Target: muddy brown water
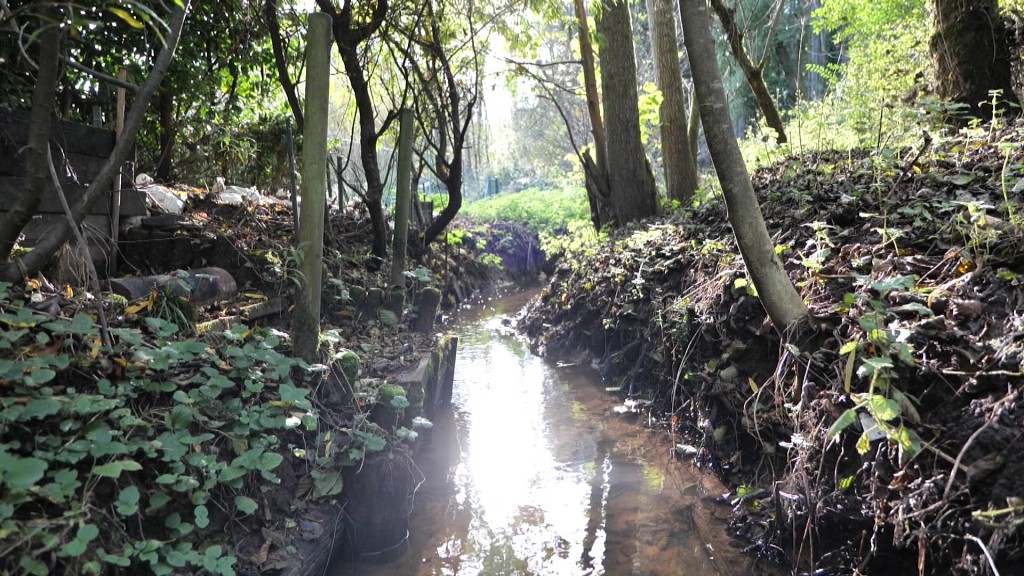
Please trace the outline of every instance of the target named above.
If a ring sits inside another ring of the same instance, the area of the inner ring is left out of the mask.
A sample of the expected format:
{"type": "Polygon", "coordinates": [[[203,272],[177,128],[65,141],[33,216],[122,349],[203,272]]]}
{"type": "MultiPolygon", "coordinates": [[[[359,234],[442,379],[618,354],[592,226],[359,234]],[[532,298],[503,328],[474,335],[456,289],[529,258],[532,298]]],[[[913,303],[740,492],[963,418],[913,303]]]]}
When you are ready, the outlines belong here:
{"type": "Polygon", "coordinates": [[[606,391],[598,375],[588,367],[554,365],[535,356],[505,323],[527,302],[529,292],[489,302],[463,315],[454,329],[460,338],[452,409],[436,416],[429,444],[416,460],[426,478],[415,498],[406,553],[393,562],[377,565],[335,562],[329,573],[334,576],[565,575],[623,575],[666,576],[766,574],[771,570],[742,555],[727,537],[728,509],[711,501],[727,490],[714,478],[672,458],[672,441],[665,432],[645,429],[638,413],[622,412],[621,398],[606,391]]]}

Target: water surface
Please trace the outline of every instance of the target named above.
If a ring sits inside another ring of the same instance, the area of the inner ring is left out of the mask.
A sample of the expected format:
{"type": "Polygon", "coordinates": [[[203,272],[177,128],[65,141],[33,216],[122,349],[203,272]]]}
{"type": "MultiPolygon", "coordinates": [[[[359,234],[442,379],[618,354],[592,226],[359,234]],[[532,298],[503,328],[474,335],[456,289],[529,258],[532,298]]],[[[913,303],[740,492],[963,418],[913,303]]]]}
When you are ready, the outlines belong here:
{"type": "Polygon", "coordinates": [[[411,519],[409,551],[399,560],[383,565],[346,564],[335,566],[334,574],[365,576],[516,575],[557,576],[565,575],[652,576],[727,575],[756,573],[752,559],[740,555],[725,536],[728,511],[711,502],[709,495],[720,495],[726,490],[713,478],[671,458],[672,443],[665,432],[645,429],[638,414],[616,411],[622,402],[606,391],[595,371],[583,366],[557,367],[533,355],[506,323],[527,300],[524,294],[488,303],[460,321],[455,331],[460,337],[452,409],[436,416],[430,444],[417,459],[426,479],[419,492],[411,519]]]}

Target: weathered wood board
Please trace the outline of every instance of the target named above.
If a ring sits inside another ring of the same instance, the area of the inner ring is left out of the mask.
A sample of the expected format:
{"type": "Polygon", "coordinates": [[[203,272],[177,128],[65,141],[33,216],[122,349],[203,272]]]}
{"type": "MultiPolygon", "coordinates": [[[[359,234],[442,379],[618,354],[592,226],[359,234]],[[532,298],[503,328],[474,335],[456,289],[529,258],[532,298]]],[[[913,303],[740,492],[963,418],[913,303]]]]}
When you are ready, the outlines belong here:
{"type": "MultiPolygon", "coordinates": [[[[71,206],[85,193],[87,186],[98,174],[114,147],[115,136],[113,131],[56,120],[52,121],[50,142],[62,187],[71,206]]],[[[0,107],[0,211],[6,211],[12,207],[23,192],[25,172],[25,153],[29,124],[29,113],[0,107]]],[[[122,187],[120,216],[125,217],[145,215],[146,211],[142,194],[134,190],[130,181],[124,181],[122,187]]],[[[41,200],[39,214],[64,214],[52,183],[48,182],[41,200]]],[[[96,215],[110,215],[109,196],[96,202],[88,213],[96,215]]]]}

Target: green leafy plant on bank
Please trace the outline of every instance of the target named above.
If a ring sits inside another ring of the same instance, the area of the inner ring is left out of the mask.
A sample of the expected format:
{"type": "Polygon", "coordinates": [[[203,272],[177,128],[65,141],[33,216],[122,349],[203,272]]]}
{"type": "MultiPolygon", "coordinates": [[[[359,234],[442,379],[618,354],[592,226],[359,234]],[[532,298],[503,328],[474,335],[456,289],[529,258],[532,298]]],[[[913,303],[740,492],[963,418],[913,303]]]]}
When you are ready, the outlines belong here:
{"type": "MultiPolygon", "coordinates": [[[[311,391],[292,376],[327,369],[308,365],[282,352],[286,336],[273,330],[239,327],[223,333],[217,345],[195,340],[173,340],[179,327],[159,317],[143,318],[139,328],[111,328],[112,347],[101,346],[98,327],[90,315],[80,312],[71,319],[38,314],[9,293],[10,285],[0,284],[0,475],[0,571],[45,575],[53,570],[79,574],[101,574],[119,570],[165,574],[202,570],[214,574],[232,574],[236,557],[223,541],[222,525],[257,512],[265,501],[263,494],[281,481],[274,472],[283,461],[284,445],[301,445],[303,434],[318,431],[320,416],[308,397],[311,391]]],[[[308,465],[316,484],[312,497],[337,494],[332,484],[315,474],[326,465],[312,457],[308,465]]],[[[320,438],[344,432],[319,431],[320,438]]]]}
{"type": "Polygon", "coordinates": [[[895,386],[897,362],[910,367],[916,365],[911,346],[905,341],[911,332],[899,326],[898,315],[903,314],[932,316],[932,311],[918,302],[888,308],[883,300],[893,290],[912,290],[917,282],[913,277],[903,276],[871,283],[866,277],[859,277],[859,283],[878,294],[877,298],[861,294],[847,294],[843,300],[851,314],[857,314],[857,304],[867,305],[867,309],[856,318],[863,333],[845,343],[839,353],[847,357],[844,379],[844,389],[856,405],[844,411],[828,430],[827,435],[830,440],[835,439],[844,430],[859,422],[862,432],[856,444],[858,452],[865,455],[870,449],[871,442],[883,438],[898,444],[901,462],[905,462],[919,453],[923,447],[920,437],[907,423],[917,424],[921,421],[911,397],[895,386]],[[853,392],[853,376],[868,380],[868,390],[864,392],[853,392]]]}
{"type": "Polygon", "coordinates": [[[541,249],[548,255],[559,254],[572,250],[592,246],[597,242],[589,217],[589,210],[584,189],[575,187],[564,187],[551,189],[532,188],[519,192],[502,194],[467,204],[463,209],[463,215],[477,222],[511,221],[521,223],[538,233],[541,240],[541,249]]]}

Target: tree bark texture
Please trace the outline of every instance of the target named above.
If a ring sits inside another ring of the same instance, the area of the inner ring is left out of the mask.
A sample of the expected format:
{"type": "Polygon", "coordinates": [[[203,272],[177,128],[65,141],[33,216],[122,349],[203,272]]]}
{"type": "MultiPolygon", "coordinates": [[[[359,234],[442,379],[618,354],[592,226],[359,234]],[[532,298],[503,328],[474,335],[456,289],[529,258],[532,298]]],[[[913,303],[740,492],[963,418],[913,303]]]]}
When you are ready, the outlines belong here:
{"type": "Polygon", "coordinates": [[[592,222],[598,231],[611,220],[611,209],[608,188],[607,159],[607,141],[604,123],[601,114],[600,96],[598,89],[594,52],[584,0],[574,0],[574,6],[578,24],[579,41],[584,78],[584,84],[588,113],[591,124],[594,141],[594,156],[584,155],[584,170],[586,177],[586,186],[592,222]]]}
{"type": "Polygon", "coordinates": [[[776,132],[776,141],[781,144],[787,142],[783,121],[772,97],[763,79],[761,67],[753,62],[747,54],[743,45],[743,33],[735,21],[734,10],[726,6],[723,0],[709,0],[723,26],[733,55],[747,79],[758,107],[764,115],[767,125],[776,132]]]}
{"type": "MultiPolygon", "coordinates": [[[[38,210],[47,178],[50,128],[55,104],[55,94],[59,73],[60,29],[56,24],[45,25],[38,37],[39,51],[38,61],[39,71],[33,91],[31,115],[26,154],[26,174],[24,191],[13,206],[0,221],[0,260],[7,261],[21,232],[38,210]]],[[[60,20],[57,10],[45,10],[45,20],[56,22],[60,20]]]]}
{"type": "Polygon", "coordinates": [[[700,107],[700,113],[707,143],[726,201],[729,219],[749,275],[760,295],[761,300],[777,329],[782,330],[806,316],[809,312],[775,253],[774,246],[767,229],[735,136],[710,30],[710,18],[705,0],[680,0],[685,43],[700,107]]]}
{"type": "Polygon", "coordinates": [[[944,99],[966,106],[971,116],[989,120],[995,112],[1017,115],[1020,111],[1018,100],[1012,89],[1008,32],[1004,26],[996,0],[932,0],[934,20],[934,32],[930,41],[930,49],[936,72],[939,95],[944,99]],[[1000,102],[993,111],[989,91],[1001,90],[1000,102]]]}
{"type": "MultiPolygon", "coordinates": [[[[125,121],[122,138],[118,140],[110,157],[78,203],[72,209],[74,223],[81,223],[91,206],[102,197],[110,193],[114,178],[119,178],[122,164],[126,161],[134,146],[137,134],[146,115],[146,111],[172,60],[190,4],[190,0],[184,0],[181,6],[174,9],[168,21],[169,30],[165,37],[165,44],[157,56],[149,76],[136,95],[125,121]]],[[[40,270],[71,236],[71,223],[65,221],[52,233],[44,237],[29,254],[22,258],[21,264],[8,263],[0,267],[0,281],[17,282],[26,274],[33,275],[40,270]]]]}
{"type": "Polygon", "coordinates": [[[671,200],[678,200],[684,207],[691,203],[697,186],[697,177],[688,140],[686,107],[679,61],[679,46],[676,31],[675,0],[648,0],[653,9],[652,20],[652,33],[653,49],[658,84],[662,97],[659,113],[661,123],[662,159],[666,183],[666,195],[671,200]]]}
{"type": "Polygon", "coordinates": [[[603,39],[599,48],[605,126],[607,131],[607,166],[610,197],[618,226],[653,215],[659,211],[654,178],[641,141],[637,87],[637,74],[628,3],[621,0],[603,0],[601,17],[597,22],[598,33],[603,39]]]}

